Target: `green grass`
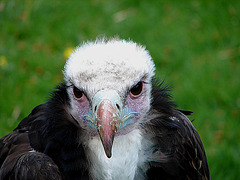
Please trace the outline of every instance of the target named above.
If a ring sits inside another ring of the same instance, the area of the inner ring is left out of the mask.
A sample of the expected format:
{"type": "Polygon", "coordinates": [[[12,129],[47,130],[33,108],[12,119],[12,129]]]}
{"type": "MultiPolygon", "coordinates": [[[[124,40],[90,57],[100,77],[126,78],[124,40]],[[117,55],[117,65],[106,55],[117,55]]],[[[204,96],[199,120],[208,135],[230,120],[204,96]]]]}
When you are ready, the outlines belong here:
{"type": "Polygon", "coordinates": [[[240,1],[228,0],[209,1],[203,0],[182,1],[126,0],[117,1],[103,0],[66,1],[32,0],[0,0],[0,135],[2,136],[12,131],[23,118],[28,115],[33,107],[46,101],[50,92],[62,79],[62,70],[65,62],[64,51],[68,48],[76,46],[83,41],[92,40],[101,35],[111,37],[117,34],[122,38],[130,39],[145,45],[150,52],[157,66],[157,76],[173,86],[173,96],[180,108],[194,111],[192,118],[205,146],[210,168],[212,179],[219,179],[230,180],[240,179],[240,129],[240,81],[240,1]]]}

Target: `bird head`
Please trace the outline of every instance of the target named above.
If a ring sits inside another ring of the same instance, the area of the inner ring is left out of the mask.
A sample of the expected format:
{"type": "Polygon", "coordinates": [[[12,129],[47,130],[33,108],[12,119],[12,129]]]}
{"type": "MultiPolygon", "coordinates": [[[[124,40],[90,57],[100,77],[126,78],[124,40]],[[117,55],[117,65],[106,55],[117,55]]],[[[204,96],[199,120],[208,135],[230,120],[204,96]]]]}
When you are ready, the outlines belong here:
{"type": "Polygon", "coordinates": [[[155,67],[151,57],[145,47],[131,41],[120,40],[116,39],[109,40],[101,39],[94,42],[88,42],[84,43],[75,49],[68,59],[64,68],[64,74],[70,101],[70,112],[73,117],[84,130],[91,135],[99,135],[101,140],[107,157],[110,158],[112,155],[112,149],[114,137],[126,134],[139,126],[143,118],[150,108],[151,95],[151,80],[154,73],[155,67]]]}

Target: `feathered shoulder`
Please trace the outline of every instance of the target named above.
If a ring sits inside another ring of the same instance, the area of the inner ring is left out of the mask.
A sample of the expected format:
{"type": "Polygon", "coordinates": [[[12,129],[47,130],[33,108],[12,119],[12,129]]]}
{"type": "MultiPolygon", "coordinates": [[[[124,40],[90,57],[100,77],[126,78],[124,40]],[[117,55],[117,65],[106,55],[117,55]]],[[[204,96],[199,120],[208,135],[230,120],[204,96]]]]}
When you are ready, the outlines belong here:
{"type": "Polygon", "coordinates": [[[150,156],[150,162],[149,164],[151,168],[148,170],[147,174],[150,179],[157,179],[159,173],[163,179],[210,179],[210,176],[206,157],[204,149],[202,143],[198,134],[191,121],[185,116],[193,113],[189,111],[178,110],[176,105],[171,99],[170,90],[165,86],[161,83],[154,81],[153,85],[152,96],[152,106],[150,113],[154,114],[153,118],[145,125],[144,129],[148,137],[153,143],[151,148],[152,154],[152,160],[150,156]]]}

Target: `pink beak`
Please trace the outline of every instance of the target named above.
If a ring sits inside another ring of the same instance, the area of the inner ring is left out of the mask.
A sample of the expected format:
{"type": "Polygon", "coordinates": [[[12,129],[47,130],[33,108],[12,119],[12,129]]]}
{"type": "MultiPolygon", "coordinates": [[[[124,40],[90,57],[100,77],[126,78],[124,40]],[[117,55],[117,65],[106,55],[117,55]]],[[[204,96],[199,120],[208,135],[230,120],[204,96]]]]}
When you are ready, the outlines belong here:
{"type": "Polygon", "coordinates": [[[107,156],[109,159],[112,155],[112,148],[114,137],[116,133],[118,130],[120,119],[119,114],[116,108],[110,100],[106,99],[105,99],[100,102],[100,103],[97,110],[97,122],[96,126],[98,130],[104,149],[107,156]]]}

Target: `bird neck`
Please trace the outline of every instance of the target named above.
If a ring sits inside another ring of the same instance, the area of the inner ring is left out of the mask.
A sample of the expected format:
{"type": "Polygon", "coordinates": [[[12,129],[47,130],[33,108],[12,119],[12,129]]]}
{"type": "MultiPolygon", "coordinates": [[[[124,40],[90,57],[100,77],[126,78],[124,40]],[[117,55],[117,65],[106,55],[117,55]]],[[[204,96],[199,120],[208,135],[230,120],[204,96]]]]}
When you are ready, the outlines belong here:
{"type": "Polygon", "coordinates": [[[107,179],[111,180],[118,179],[134,179],[135,175],[140,164],[140,152],[142,148],[142,135],[139,129],[136,129],[124,135],[117,136],[114,140],[112,152],[112,157],[108,158],[105,154],[100,138],[97,136],[95,136],[89,140],[87,144],[87,148],[89,148],[87,156],[89,157],[90,163],[90,174],[93,176],[92,179],[107,179]]]}

